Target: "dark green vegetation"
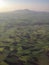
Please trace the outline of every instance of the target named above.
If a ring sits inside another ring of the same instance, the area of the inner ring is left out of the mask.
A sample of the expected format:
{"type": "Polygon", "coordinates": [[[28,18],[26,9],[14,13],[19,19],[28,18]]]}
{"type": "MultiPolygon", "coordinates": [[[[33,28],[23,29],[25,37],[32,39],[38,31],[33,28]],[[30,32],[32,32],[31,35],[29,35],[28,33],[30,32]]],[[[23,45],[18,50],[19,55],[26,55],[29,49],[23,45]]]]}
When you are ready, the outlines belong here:
{"type": "Polygon", "coordinates": [[[49,65],[49,13],[45,12],[36,12],[28,10],[22,10],[13,12],[5,13],[0,13],[0,65],[49,65]]]}

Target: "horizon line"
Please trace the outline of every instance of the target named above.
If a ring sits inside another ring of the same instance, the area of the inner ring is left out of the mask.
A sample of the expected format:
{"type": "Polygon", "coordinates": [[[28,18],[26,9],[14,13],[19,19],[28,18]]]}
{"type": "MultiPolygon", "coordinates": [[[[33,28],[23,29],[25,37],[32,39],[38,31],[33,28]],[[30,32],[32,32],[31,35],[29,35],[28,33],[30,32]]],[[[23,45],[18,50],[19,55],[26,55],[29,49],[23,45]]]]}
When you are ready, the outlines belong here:
{"type": "Polygon", "coordinates": [[[49,14],[49,11],[42,10],[38,10],[26,9],[15,9],[17,10],[6,11],[2,12],[4,11],[0,12],[1,13],[8,13],[16,11],[25,10],[37,12],[48,12],[49,14]]]}

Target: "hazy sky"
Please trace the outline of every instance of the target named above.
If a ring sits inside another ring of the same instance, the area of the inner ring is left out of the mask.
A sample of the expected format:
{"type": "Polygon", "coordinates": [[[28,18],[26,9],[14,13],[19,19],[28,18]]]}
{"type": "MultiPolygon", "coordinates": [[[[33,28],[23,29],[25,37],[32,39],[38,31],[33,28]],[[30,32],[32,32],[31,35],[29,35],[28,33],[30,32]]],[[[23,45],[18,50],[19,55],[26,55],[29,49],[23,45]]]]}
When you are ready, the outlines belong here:
{"type": "Polygon", "coordinates": [[[0,0],[0,12],[4,12],[9,11],[21,9],[29,9],[39,11],[49,11],[49,0],[0,0]]]}

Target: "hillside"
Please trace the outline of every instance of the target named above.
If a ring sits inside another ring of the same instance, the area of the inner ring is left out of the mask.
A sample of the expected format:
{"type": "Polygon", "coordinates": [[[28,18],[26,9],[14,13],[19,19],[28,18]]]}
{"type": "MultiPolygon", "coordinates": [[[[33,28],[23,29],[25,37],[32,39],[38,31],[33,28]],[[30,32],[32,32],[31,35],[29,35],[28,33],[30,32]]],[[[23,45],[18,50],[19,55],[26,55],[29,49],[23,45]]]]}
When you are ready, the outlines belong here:
{"type": "Polygon", "coordinates": [[[4,13],[0,13],[0,64],[3,65],[49,65],[49,12],[39,12],[26,9],[22,10],[19,10],[11,12],[4,13]]]}

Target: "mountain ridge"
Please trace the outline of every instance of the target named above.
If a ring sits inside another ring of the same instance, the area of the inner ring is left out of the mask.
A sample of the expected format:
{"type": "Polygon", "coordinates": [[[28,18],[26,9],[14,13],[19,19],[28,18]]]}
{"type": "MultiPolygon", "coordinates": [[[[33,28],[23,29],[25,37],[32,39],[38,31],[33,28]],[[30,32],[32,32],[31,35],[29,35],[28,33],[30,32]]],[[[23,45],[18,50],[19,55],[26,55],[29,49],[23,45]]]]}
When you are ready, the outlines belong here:
{"type": "Polygon", "coordinates": [[[15,12],[18,13],[24,11],[22,12],[27,12],[38,13],[49,13],[48,11],[38,11],[27,9],[19,9],[21,10],[17,10],[6,12],[0,12],[0,14],[11,13],[15,12]]]}

